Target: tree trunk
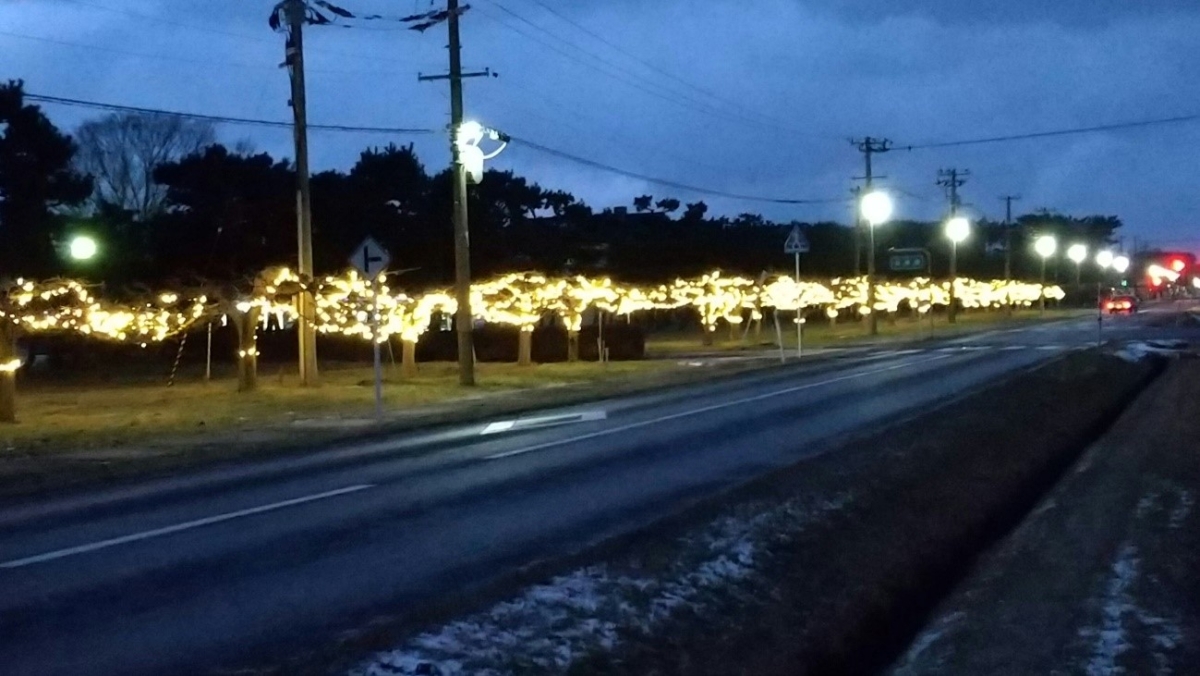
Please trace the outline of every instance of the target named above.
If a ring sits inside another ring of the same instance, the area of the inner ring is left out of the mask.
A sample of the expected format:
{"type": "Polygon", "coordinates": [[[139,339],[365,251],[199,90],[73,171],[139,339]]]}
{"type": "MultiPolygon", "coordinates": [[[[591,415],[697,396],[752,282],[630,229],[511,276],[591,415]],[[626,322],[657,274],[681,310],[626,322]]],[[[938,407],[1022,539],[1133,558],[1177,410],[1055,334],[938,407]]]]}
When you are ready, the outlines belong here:
{"type": "Polygon", "coordinates": [[[532,327],[522,327],[519,336],[519,345],[518,366],[530,366],[533,364],[532,357],[532,327]]]}
{"type": "Polygon", "coordinates": [[[703,346],[712,346],[714,343],[715,326],[706,325],[704,328],[704,332],[702,342],[703,346]]]}
{"type": "Polygon", "coordinates": [[[417,343],[413,341],[402,341],[402,378],[413,378],[417,376],[419,372],[415,352],[417,343]]]}
{"type": "Polygon", "coordinates": [[[15,332],[9,327],[0,327],[0,423],[16,423],[16,370],[18,366],[15,345],[15,332]]]}
{"type": "Polygon", "coordinates": [[[239,339],[238,382],[238,392],[251,392],[257,389],[257,359],[258,353],[256,339],[256,330],[260,315],[260,308],[254,307],[248,312],[234,312],[232,315],[239,339]]]}
{"type": "Polygon", "coordinates": [[[574,363],[579,361],[579,341],[580,343],[579,331],[568,330],[568,362],[574,363]]]}

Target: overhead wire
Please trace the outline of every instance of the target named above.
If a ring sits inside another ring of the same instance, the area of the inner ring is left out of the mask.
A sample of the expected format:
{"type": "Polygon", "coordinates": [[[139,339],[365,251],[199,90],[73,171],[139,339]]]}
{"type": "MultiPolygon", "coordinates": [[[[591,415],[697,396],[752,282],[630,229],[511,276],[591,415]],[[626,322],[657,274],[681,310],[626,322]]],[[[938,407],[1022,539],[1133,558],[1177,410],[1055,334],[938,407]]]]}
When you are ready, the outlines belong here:
{"type": "Polygon", "coordinates": [[[1147,119],[1118,123],[1035,132],[949,141],[904,145],[896,145],[896,149],[915,150],[966,146],[1044,138],[1085,134],[1190,122],[1200,121],[1200,114],[1189,114],[1171,117],[1147,119]]]}
{"type": "Polygon", "coordinates": [[[647,69],[712,99],[724,105],[731,106],[740,110],[744,113],[754,113],[766,123],[773,125],[780,125],[785,123],[746,109],[742,104],[717,94],[708,89],[695,84],[658,66],[651,61],[635,54],[597,32],[580,23],[541,0],[529,0],[557,18],[647,69]]]}
{"type": "MultiPolygon", "coordinates": [[[[278,38],[253,35],[247,33],[235,32],[200,24],[184,22],[122,8],[113,7],[84,0],[60,0],[77,6],[128,17],[148,22],[177,27],[200,32],[274,45],[282,44],[278,38]]],[[[306,52],[345,57],[376,62],[385,60],[396,63],[403,63],[398,59],[381,59],[375,55],[331,50],[319,47],[306,47],[306,52]]]]}
{"type": "Polygon", "coordinates": [[[523,138],[508,136],[510,142],[523,146],[542,153],[595,169],[650,183],[693,193],[742,201],[792,205],[844,204],[852,201],[846,198],[810,199],[782,198],[736,193],[692,185],[626,170],[582,157],[523,138]]]}
{"type": "MultiPolygon", "coordinates": [[[[177,117],[226,124],[275,128],[290,128],[294,125],[290,122],[183,112],[152,108],[91,101],[25,92],[25,99],[36,102],[119,112],[126,112],[177,117]]],[[[307,128],[316,131],[359,133],[404,134],[419,135],[441,133],[440,130],[423,128],[383,127],[309,123],[307,128]]]]}
{"type": "MultiPolygon", "coordinates": [[[[529,140],[517,137],[509,137],[512,142],[539,152],[603,171],[663,186],[703,195],[746,201],[795,205],[844,203],[846,199],[800,199],[778,198],[741,194],[697,186],[629,171],[582,157],[529,140]]],[[[219,123],[277,128],[292,128],[291,122],[181,112],[162,109],[98,102],[26,92],[24,98],[36,102],[114,111],[173,116],[219,123]]],[[[309,130],[354,133],[420,134],[435,134],[441,131],[433,129],[344,125],[340,124],[309,124],[309,130]]]]}
{"type": "Polygon", "coordinates": [[[585,67],[605,75],[620,83],[684,109],[704,114],[714,118],[778,130],[782,125],[774,122],[765,122],[719,109],[708,103],[694,98],[675,89],[669,88],[630,69],[614,63],[546,29],[500,3],[494,0],[488,5],[478,5],[482,13],[512,30],[585,67]],[[581,53],[595,62],[588,61],[545,40],[491,14],[482,7],[493,7],[536,31],[581,53]]]}
{"type": "MultiPolygon", "coordinates": [[[[217,61],[196,59],[165,54],[139,52],[97,45],[4,31],[0,31],[1,36],[74,48],[103,52],[136,58],[194,64],[206,66],[223,66],[258,70],[276,68],[260,63],[248,63],[232,61],[217,61]]],[[[393,73],[385,71],[337,70],[318,68],[309,68],[309,73],[373,75],[392,75],[393,73]]]]}

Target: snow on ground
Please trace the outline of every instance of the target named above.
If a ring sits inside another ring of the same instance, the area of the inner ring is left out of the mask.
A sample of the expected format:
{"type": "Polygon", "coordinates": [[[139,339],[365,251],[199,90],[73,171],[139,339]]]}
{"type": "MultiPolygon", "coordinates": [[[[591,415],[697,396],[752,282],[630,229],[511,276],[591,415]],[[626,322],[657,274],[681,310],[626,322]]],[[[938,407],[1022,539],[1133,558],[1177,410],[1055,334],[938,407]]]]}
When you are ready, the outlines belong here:
{"type": "Polygon", "coordinates": [[[1166,340],[1164,341],[1136,341],[1128,343],[1114,353],[1117,357],[1129,362],[1138,362],[1153,356],[1160,356],[1177,357],[1188,348],[1188,343],[1181,341],[1166,340]]]}
{"type": "Polygon", "coordinates": [[[1178,502],[1177,506],[1173,509],[1169,517],[1168,527],[1173,530],[1179,530],[1189,515],[1191,510],[1194,505],[1194,498],[1189,491],[1180,488],[1177,492],[1178,502]]]}
{"type": "MultiPolygon", "coordinates": [[[[1137,602],[1132,587],[1138,580],[1141,561],[1136,547],[1130,542],[1125,542],[1111,568],[1101,605],[1101,626],[1082,629],[1080,635],[1092,643],[1092,653],[1085,672],[1090,676],[1112,676],[1129,672],[1120,663],[1120,655],[1136,647],[1148,651],[1154,663],[1156,676],[1167,676],[1174,673],[1168,653],[1179,647],[1183,636],[1178,622],[1152,613],[1137,602]]],[[[1195,500],[1188,491],[1168,482],[1158,491],[1149,492],[1140,499],[1134,512],[1138,521],[1166,517],[1168,529],[1180,529],[1189,514],[1195,500]],[[1164,493],[1173,496],[1174,507],[1168,512],[1164,493]]],[[[1152,576],[1144,583],[1153,585],[1158,583],[1152,576]]]]}
{"type": "Polygon", "coordinates": [[[913,642],[909,649],[900,660],[898,665],[893,672],[893,676],[917,676],[921,667],[917,666],[920,659],[928,648],[934,645],[956,625],[967,618],[967,613],[960,611],[956,611],[942,617],[931,627],[923,631],[913,642]]]}
{"type": "Polygon", "coordinates": [[[397,650],[380,653],[350,672],[354,676],[505,676],[511,674],[560,674],[584,654],[616,648],[623,632],[650,632],[679,609],[702,611],[712,594],[737,585],[755,573],[758,543],[779,540],[848,505],[852,498],[849,494],[814,505],[797,499],[780,504],[751,506],[700,528],[678,541],[683,553],[659,575],[621,573],[604,564],[582,568],[526,589],[517,597],[498,603],[486,610],[430,630],[409,640],[397,650]]]}
{"type": "Polygon", "coordinates": [[[1117,663],[1118,657],[1131,647],[1127,635],[1127,618],[1137,612],[1129,589],[1137,576],[1140,561],[1137,556],[1137,549],[1130,543],[1125,542],[1112,566],[1103,601],[1102,612],[1102,622],[1101,627],[1084,629],[1081,633],[1092,640],[1092,655],[1086,669],[1087,676],[1114,676],[1125,672],[1117,663]]]}

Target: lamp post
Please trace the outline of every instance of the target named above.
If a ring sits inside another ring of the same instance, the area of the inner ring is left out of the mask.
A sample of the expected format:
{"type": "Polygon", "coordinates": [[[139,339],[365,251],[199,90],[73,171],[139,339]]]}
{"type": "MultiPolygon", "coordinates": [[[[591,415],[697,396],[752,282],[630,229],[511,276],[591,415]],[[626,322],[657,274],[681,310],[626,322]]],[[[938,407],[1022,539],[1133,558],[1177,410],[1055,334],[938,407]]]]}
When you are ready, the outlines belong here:
{"type": "Polygon", "coordinates": [[[1039,302],[1039,310],[1043,315],[1045,311],[1045,295],[1046,267],[1047,259],[1055,253],[1057,249],[1057,239],[1052,235],[1044,235],[1035,240],[1035,251],[1041,258],[1041,284],[1039,302]]]}
{"type": "Polygon", "coordinates": [[[1087,257],[1088,252],[1086,245],[1079,243],[1069,246],[1066,252],[1068,259],[1075,263],[1076,267],[1075,284],[1077,288],[1081,286],[1081,265],[1087,257]]]}
{"type": "Polygon", "coordinates": [[[1114,265],[1114,256],[1112,252],[1107,250],[1102,250],[1095,256],[1095,261],[1101,272],[1096,284],[1097,322],[1097,347],[1102,347],[1103,304],[1102,285],[1105,272],[1114,265]]]}
{"type": "Polygon", "coordinates": [[[957,250],[958,244],[966,240],[970,233],[970,223],[965,217],[957,216],[947,221],[945,228],[945,234],[951,243],[950,270],[950,300],[948,308],[948,321],[956,324],[957,310],[957,295],[956,291],[957,273],[957,250]]]}
{"type": "Polygon", "coordinates": [[[876,298],[875,277],[875,228],[890,219],[893,209],[892,199],[885,192],[879,191],[872,191],[862,197],[860,207],[861,212],[869,227],[868,279],[868,296],[867,301],[869,320],[869,335],[874,336],[878,334],[878,321],[875,311],[876,298]]]}
{"type": "Polygon", "coordinates": [[[1123,275],[1128,269],[1130,265],[1130,260],[1127,256],[1117,256],[1113,259],[1112,266],[1117,273],[1123,275]]]}

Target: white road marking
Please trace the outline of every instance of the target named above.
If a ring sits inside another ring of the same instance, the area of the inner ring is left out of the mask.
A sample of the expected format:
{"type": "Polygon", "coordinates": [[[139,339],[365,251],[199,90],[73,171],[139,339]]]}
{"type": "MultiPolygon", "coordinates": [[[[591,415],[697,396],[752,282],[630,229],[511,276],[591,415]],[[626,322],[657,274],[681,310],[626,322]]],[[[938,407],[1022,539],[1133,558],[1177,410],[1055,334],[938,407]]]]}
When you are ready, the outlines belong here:
{"type": "Polygon", "coordinates": [[[541,450],[620,433],[669,421],[690,417],[797,392],[856,379],[949,358],[953,355],[946,355],[830,379],[784,389],[673,414],[581,435],[571,438],[548,442],[527,447],[485,456],[484,460],[497,460],[525,454],[541,450]]]}
{"type": "Polygon", "coordinates": [[[119,537],[49,552],[33,556],[0,563],[0,569],[13,569],[27,566],[130,543],[162,536],[271,511],[339,496],[372,488],[373,484],[361,484],[321,493],[222,514],[119,537]]]}
{"type": "Polygon", "coordinates": [[[480,433],[480,435],[489,435],[531,428],[538,428],[598,421],[608,418],[606,412],[602,410],[595,410],[576,413],[501,421],[488,424],[480,433]]]}

